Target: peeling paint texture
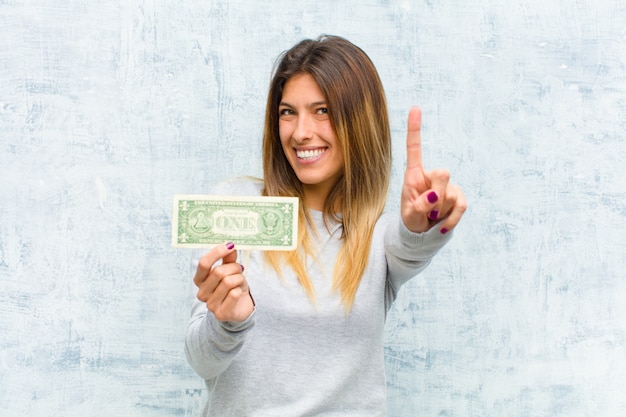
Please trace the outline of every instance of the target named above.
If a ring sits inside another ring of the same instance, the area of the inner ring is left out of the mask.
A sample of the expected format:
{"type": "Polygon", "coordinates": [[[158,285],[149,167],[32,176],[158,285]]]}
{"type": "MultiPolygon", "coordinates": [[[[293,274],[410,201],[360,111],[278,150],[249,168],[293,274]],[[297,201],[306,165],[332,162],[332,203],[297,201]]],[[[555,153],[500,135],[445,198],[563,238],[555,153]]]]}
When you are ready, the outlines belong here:
{"type": "Polygon", "coordinates": [[[437,416],[620,417],[626,415],[626,3],[622,0],[401,1],[379,0],[296,2],[290,1],[0,0],[0,415],[5,416],[198,416],[207,395],[202,380],[191,371],[184,357],[183,340],[193,294],[189,251],[170,248],[171,201],[174,193],[204,193],[217,181],[239,175],[260,175],[263,114],[272,65],[278,54],[303,38],[328,33],[344,36],[363,48],[378,66],[388,98],[394,141],[394,162],[389,208],[397,208],[403,172],[406,115],[411,105],[422,105],[424,115],[423,142],[426,168],[446,167],[466,192],[469,208],[453,239],[424,274],[404,287],[388,318],[386,352],[390,416],[437,416]]]}

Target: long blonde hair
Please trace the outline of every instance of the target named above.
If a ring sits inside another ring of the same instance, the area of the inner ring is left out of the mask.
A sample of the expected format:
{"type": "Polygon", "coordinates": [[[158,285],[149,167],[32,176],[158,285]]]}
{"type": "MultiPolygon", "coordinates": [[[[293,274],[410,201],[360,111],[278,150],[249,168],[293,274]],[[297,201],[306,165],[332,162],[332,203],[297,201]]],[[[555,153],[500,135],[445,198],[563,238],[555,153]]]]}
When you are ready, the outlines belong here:
{"type": "Polygon", "coordinates": [[[381,81],[371,60],[361,49],[345,39],[335,36],[322,36],[316,40],[308,39],[302,41],[281,55],[274,70],[267,101],[263,143],[264,181],[263,195],[296,196],[300,198],[298,250],[290,252],[265,252],[266,259],[282,277],[281,266],[284,262],[294,270],[301,284],[314,303],[315,293],[306,265],[307,256],[314,256],[306,226],[312,222],[304,204],[303,188],[288,161],[281,146],[278,124],[279,116],[278,108],[286,81],[295,75],[304,73],[309,74],[315,79],[326,99],[330,121],[344,154],[344,172],[326,198],[323,213],[325,224],[335,220],[342,225],[342,244],[334,266],[333,287],[340,292],[341,300],[347,310],[351,308],[363,273],[367,265],[374,227],[384,208],[388,189],[391,163],[391,137],[385,96],[381,81]]]}

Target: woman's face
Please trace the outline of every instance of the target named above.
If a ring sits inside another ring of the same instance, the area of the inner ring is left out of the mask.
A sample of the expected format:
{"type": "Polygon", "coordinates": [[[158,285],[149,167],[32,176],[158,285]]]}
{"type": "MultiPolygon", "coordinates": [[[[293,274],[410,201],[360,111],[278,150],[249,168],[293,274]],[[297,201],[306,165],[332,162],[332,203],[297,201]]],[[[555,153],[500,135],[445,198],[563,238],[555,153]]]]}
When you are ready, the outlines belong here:
{"type": "Polygon", "coordinates": [[[294,75],[285,84],[281,101],[279,105],[279,134],[283,149],[290,164],[299,180],[303,183],[307,204],[312,208],[321,209],[321,207],[311,207],[311,205],[319,206],[321,200],[322,208],[326,197],[337,180],[343,175],[344,165],[344,159],[342,150],[331,125],[327,107],[326,99],[314,78],[308,73],[294,75]]]}

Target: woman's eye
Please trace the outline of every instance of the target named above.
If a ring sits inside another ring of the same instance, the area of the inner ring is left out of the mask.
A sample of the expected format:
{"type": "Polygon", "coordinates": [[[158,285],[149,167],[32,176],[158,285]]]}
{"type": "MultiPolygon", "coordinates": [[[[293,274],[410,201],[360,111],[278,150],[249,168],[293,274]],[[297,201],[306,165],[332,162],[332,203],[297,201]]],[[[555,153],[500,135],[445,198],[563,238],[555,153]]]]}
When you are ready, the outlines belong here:
{"type": "Polygon", "coordinates": [[[285,116],[292,115],[294,114],[293,110],[285,108],[283,109],[279,109],[279,116],[285,116]]]}
{"type": "Polygon", "coordinates": [[[321,108],[317,109],[317,113],[320,114],[328,114],[328,109],[324,107],[325,108],[321,108]]]}

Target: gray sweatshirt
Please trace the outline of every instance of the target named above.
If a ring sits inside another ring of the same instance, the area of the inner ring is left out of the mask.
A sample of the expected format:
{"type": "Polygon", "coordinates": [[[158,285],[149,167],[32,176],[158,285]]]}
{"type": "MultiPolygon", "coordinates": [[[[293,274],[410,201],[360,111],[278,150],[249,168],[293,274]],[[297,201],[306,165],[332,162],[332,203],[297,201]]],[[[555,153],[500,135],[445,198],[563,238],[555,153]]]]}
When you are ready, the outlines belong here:
{"type": "MultiPolygon", "coordinates": [[[[308,297],[290,267],[283,268],[284,279],[279,278],[273,268],[265,263],[260,251],[240,251],[238,261],[245,266],[245,275],[256,303],[255,311],[245,322],[219,322],[207,309],[203,302],[195,300],[186,337],[185,352],[190,365],[206,382],[209,397],[202,415],[215,417],[228,416],[280,417],[301,416],[386,416],[386,391],[383,346],[384,325],[387,312],[401,286],[425,268],[432,258],[451,236],[440,234],[437,227],[420,234],[412,233],[403,225],[399,214],[383,214],[375,226],[368,263],[357,292],[352,309],[347,314],[337,292],[332,287],[333,268],[341,242],[341,225],[332,224],[329,232],[324,225],[321,212],[310,211],[319,236],[314,239],[318,252],[317,259],[309,259],[308,270],[315,288],[315,305],[308,297]]],[[[263,183],[249,179],[236,179],[220,184],[212,194],[259,195],[263,183]]],[[[203,252],[197,252],[192,261],[193,273],[203,252]]]]}

